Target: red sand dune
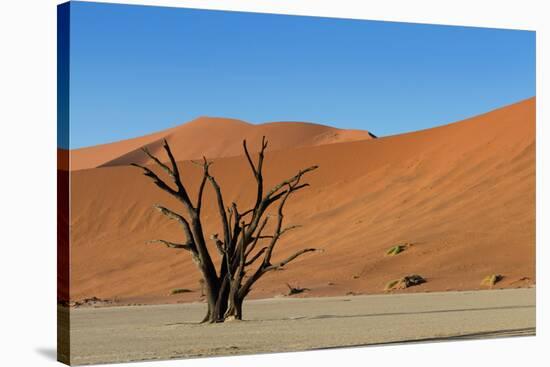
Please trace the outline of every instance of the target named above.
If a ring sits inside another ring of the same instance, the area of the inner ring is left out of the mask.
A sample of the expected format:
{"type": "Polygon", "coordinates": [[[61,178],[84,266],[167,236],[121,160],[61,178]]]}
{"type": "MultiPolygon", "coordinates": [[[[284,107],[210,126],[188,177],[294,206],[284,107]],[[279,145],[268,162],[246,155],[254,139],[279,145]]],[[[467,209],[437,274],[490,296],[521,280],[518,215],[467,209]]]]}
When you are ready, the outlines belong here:
{"type": "MultiPolygon", "coordinates": [[[[341,295],[349,293],[381,293],[387,282],[409,274],[421,274],[428,282],[404,292],[481,289],[480,282],[487,274],[504,274],[504,278],[496,287],[531,287],[535,282],[535,98],[530,99],[461,122],[408,134],[337,144],[313,144],[308,134],[304,144],[299,143],[301,138],[291,137],[295,125],[273,126],[273,135],[266,134],[277,150],[268,153],[265,161],[266,184],[269,186],[314,163],[321,167],[306,178],[312,187],[298,193],[287,203],[287,224],[302,224],[302,228],[289,232],[279,243],[273,260],[287,256],[301,247],[317,247],[325,250],[319,253],[306,254],[284,270],[270,273],[256,284],[252,297],[268,297],[287,292],[285,282],[312,290],[303,294],[312,296],[341,295]],[[398,256],[385,256],[385,250],[404,241],[414,244],[398,256]],[[288,133],[287,146],[282,145],[288,133]]],[[[161,203],[178,211],[182,207],[167,194],[156,188],[138,169],[130,166],[114,166],[72,172],[71,239],[72,241],[71,300],[95,296],[124,302],[160,303],[199,300],[198,274],[188,253],[146,243],[147,240],[159,238],[177,241],[182,235],[178,226],[152,209],[152,204],[161,203]],[[188,288],[194,292],[168,297],[171,288],[188,288]]],[[[202,154],[198,149],[214,146],[206,155],[238,155],[240,129],[233,129],[237,136],[229,136],[229,132],[217,135],[218,127],[215,121],[185,125],[168,136],[178,158],[202,154]],[[196,136],[206,136],[210,139],[196,142],[189,150],[177,139],[192,136],[178,133],[190,126],[199,131],[196,136]],[[200,135],[202,127],[209,131],[200,135]]],[[[243,156],[216,158],[211,170],[222,187],[226,202],[237,201],[242,209],[253,203],[253,178],[243,156]]],[[[212,191],[208,188],[203,212],[204,227],[208,233],[219,232],[212,191]]],[[[196,193],[201,169],[187,161],[180,162],[180,169],[191,193],[196,193]]],[[[258,147],[260,138],[252,133],[246,133],[252,147],[258,147]]],[[[116,165],[128,162],[133,152],[115,160],[116,165]]]]}
{"type": "Polygon", "coordinates": [[[140,148],[146,146],[154,154],[160,153],[163,138],[172,142],[173,153],[181,160],[197,159],[204,155],[210,158],[237,156],[242,154],[242,140],[259,141],[263,135],[270,137],[269,150],[278,150],[290,148],[321,145],[341,142],[372,139],[373,135],[367,131],[339,129],[322,125],[300,122],[274,122],[255,125],[235,119],[206,117],[200,117],[190,122],[167,130],[141,137],[103,145],[73,150],[71,156],[71,170],[76,170],[106,166],[127,165],[132,162],[143,163],[147,162],[140,148]]]}

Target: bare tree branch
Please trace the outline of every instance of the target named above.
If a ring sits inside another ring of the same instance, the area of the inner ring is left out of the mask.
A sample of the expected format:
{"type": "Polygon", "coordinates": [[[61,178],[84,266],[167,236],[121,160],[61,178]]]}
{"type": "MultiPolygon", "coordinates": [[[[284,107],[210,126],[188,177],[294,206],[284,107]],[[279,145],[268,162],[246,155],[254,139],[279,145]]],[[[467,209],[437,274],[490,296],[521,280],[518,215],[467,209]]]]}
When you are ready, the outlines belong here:
{"type": "Polygon", "coordinates": [[[303,254],[307,253],[308,252],[317,251],[317,249],[313,248],[307,248],[299,251],[290,256],[284,260],[272,265],[271,265],[263,270],[268,271],[278,269],[283,267],[287,264],[303,254]]]}
{"type": "Polygon", "coordinates": [[[192,242],[190,242],[183,244],[176,243],[164,240],[158,239],[154,240],[148,241],[148,243],[160,243],[165,245],[166,247],[178,249],[184,249],[190,251],[193,249],[192,242]]]}
{"type": "MultiPolygon", "coordinates": [[[[282,198],[280,202],[277,210],[278,214],[276,226],[274,234],[271,240],[265,255],[263,263],[263,266],[269,266],[273,250],[280,236],[284,216],[283,211],[284,206],[288,198],[292,192],[291,187],[284,193],[286,193],[282,198]]],[[[289,185],[291,184],[286,184],[289,185]]]]}
{"type": "Polygon", "coordinates": [[[174,174],[173,178],[178,189],[178,193],[177,197],[182,201],[187,208],[190,214],[194,216],[194,209],[188,194],[182,182],[176,160],[173,155],[170,147],[165,138],[163,141],[163,146],[169,158],[172,167],[172,171],[174,174]]]}
{"type": "Polygon", "coordinates": [[[173,171],[167,166],[163,163],[156,157],[150,153],[148,149],[145,146],[142,150],[148,157],[157,163],[170,177],[174,178],[175,176],[173,171]]]}
{"type": "Polygon", "coordinates": [[[286,232],[290,231],[294,229],[300,228],[303,226],[299,225],[292,225],[290,226],[285,228],[281,230],[281,231],[279,235],[280,236],[281,236],[286,232]]]}
{"type": "Polygon", "coordinates": [[[185,234],[187,238],[187,242],[185,243],[191,242],[193,248],[195,247],[194,238],[192,234],[192,233],[189,222],[182,216],[176,213],[171,210],[160,205],[154,205],[154,207],[158,210],[164,215],[171,219],[175,220],[181,224],[183,228],[185,234]]]}
{"type": "Polygon", "coordinates": [[[203,169],[203,176],[201,182],[199,186],[197,201],[196,210],[199,215],[202,207],[202,201],[204,188],[207,180],[209,176],[209,171],[208,173],[209,166],[213,163],[207,161],[206,157],[203,156],[203,161],[201,162],[192,161],[192,163],[196,164],[202,167],[203,169]]]}
{"type": "MultiPolygon", "coordinates": [[[[172,171],[175,178],[179,181],[179,176],[180,178],[179,171],[176,161],[173,155],[166,139],[163,139],[163,147],[165,150],[168,156],[172,166],[172,171]]],[[[180,183],[179,187],[181,185],[181,181],[180,183]]]]}
{"type": "Polygon", "coordinates": [[[242,235],[241,239],[238,244],[235,251],[234,258],[235,259],[231,265],[236,266],[236,268],[233,273],[233,281],[234,285],[238,290],[243,274],[244,276],[245,258],[245,246],[247,242],[246,232],[244,231],[245,223],[243,220],[241,223],[242,230],[241,231],[242,235]]]}
{"type": "Polygon", "coordinates": [[[154,160],[157,164],[171,176],[178,190],[173,189],[156,175],[153,171],[146,167],[133,162],[131,165],[142,169],[145,175],[151,178],[156,185],[163,190],[174,196],[185,205],[191,215],[195,215],[195,211],[184,186],[181,181],[176,161],[166,140],[163,141],[163,146],[170,160],[173,169],[171,169],[163,163],[156,157],[150,153],[147,149],[143,149],[147,156],[154,160]]]}
{"type": "Polygon", "coordinates": [[[252,251],[253,251],[262,235],[261,235],[263,230],[267,224],[269,217],[265,217],[257,232],[257,233],[252,243],[247,250],[245,254],[245,258],[247,258],[252,251]]]}
{"type": "MultiPolygon", "coordinates": [[[[275,193],[285,186],[288,185],[295,183],[300,180],[301,177],[305,174],[314,170],[318,168],[318,167],[319,166],[315,165],[302,170],[301,170],[294,176],[276,185],[268,192],[264,198],[266,201],[275,193]]],[[[307,186],[307,184],[304,184],[297,188],[294,188],[294,190],[307,186]]]]}
{"type": "Polygon", "coordinates": [[[165,191],[174,196],[178,195],[177,191],[176,191],[169,186],[162,180],[152,171],[148,168],[144,166],[135,163],[131,163],[131,165],[140,168],[144,171],[144,175],[150,177],[157,186],[164,191],[165,191]]]}
{"type": "Polygon", "coordinates": [[[258,173],[258,170],[257,170],[255,165],[248,150],[246,140],[243,140],[243,147],[245,154],[245,155],[252,170],[255,177],[257,177],[258,173]]]}
{"type": "Polygon", "coordinates": [[[253,209],[249,209],[245,211],[242,213],[240,213],[241,218],[246,216],[246,215],[250,214],[254,212],[255,208],[251,208],[253,209]]]}
{"type": "Polygon", "coordinates": [[[234,202],[232,202],[231,210],[233,215],[233,226],[230,243],[228,244],[228,248],[232,250],[234,248],[241,233],[241,227],[239,224],[241,220],[241,216],[238,211],[237,204],[234,202]]]}
{"type": "Polygon", "coordinates": [[[254,207],[254,210],[259,207],[259,205],[262,199],[263,191],[263,176],[262,172],[265,153],[265,151],[268,145],[267,141],[263,135],[257,163],[255,166],[248,150],[246,140],[243,140],[243,146],[245,153],[245,155],[253,172],[255,178],[257,182],[257,194],[256,203],[254,207]]]}
{"type": "Polygon", "coordinates": [[[222,256],[226,254],[223,241],[219,240],[218,235],[217,233],[211,236],[211,239],[214,240],[215,244],[219,254],[222,256]]]}
{"type": "Polygon", "coordinates": [[[205,176],[209,181],[214,189],[216,196],[218,206],[218,210],[220,218],[222,223],[222,227],[224,235],[224,242],[226,246],[231,243],[231,234],[228,221],[223,198],[220,187],[214,177],[210,175],[208,171],[208,167],[205,162],[205,176]]]}
{"type": "Polygon", "coordinates": [[[266,247],[264,247],[257,252],[250,260],[245,263],[245,266],[249,266],[253,264],[268,248],[266,247]]]}

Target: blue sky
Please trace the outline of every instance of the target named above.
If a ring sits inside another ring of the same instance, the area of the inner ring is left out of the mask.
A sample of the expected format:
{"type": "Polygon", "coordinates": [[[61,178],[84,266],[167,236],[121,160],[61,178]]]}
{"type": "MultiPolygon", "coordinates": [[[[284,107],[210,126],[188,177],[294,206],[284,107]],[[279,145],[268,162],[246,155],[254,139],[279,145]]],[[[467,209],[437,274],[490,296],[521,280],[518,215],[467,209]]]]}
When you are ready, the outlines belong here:
{"type": "Polygon", "coordinates": [[[506,30],[277,15],[77,2],[72,2],[70,10],[70,148],[89,146],[139,136],[174,126],[203,115],[239,118],[254,123],[273,121],[308,121],[344,128],[365,129],[382,136],[423,129],[455,121],[500,107],[535,95],[535,32],[506,30]]]}

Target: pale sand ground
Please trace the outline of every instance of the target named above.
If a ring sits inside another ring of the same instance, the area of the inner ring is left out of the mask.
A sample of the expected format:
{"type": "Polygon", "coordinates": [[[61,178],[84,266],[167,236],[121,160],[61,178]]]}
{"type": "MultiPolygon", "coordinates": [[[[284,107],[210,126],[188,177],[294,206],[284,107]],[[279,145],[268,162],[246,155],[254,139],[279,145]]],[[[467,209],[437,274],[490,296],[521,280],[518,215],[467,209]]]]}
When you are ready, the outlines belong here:
{"type": "Polygon", "coordinates": [[[434,340],[453,338],[475,338],[518,335],[535,335],[535,288],[526,289],[387,295],[293,299],[288,298],[253,300],[245,303],[245,321],[210,325],[197,325],[205,309],[204,304],[159,305],[101,308],[84,308],[71,310],[71,336],[72,364],[83,364],[222,355],[293,351],[344,346],[356,346],[389,343],[434,340]]]}

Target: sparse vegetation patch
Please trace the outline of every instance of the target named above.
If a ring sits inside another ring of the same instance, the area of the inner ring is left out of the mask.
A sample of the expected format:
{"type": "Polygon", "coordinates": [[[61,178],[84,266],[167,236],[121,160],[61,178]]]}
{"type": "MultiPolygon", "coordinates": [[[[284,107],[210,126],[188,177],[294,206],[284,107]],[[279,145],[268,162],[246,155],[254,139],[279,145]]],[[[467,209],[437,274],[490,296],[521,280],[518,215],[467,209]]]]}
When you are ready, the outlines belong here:
{"type": "Polygon", "coordinates": [[[386,255],[389,256],[394,256],[404,251],[405,251],[408,246],[407,244],[399,244],[392,247],[386,251],[386,255]]]}
{"type": "Polygon", "coordinates": [[[493,275],[489,275],[484,278],[481,283],[482,286],[487,286],[492,287],[497,283],[503,279],[503,276],[498,274],[491,274],[493,275]]]}
{"type": "Polygon", "coordinates": [[[308,291],[311,289],[292,286],[288,283],[286,284],[289,289],[289,291],[287,295],[290,296],[301,293],[308,291]]]}
{"type": "Polygon", "coordinates": [[[426,282],[424,278],[419,275],[411,275],[398,279],[391,281],[386,285],[385,290],[386,291],[396,290],[410,288],[408,287],[419,285],[426,282]]]}
{"type": "Polygon", "coordinates": [[[177,289],[172,289],[170,292],[171,295],[174,295],[179,294],[192,292],[191,290],[183,288],[175,288],[177,289]]]}

